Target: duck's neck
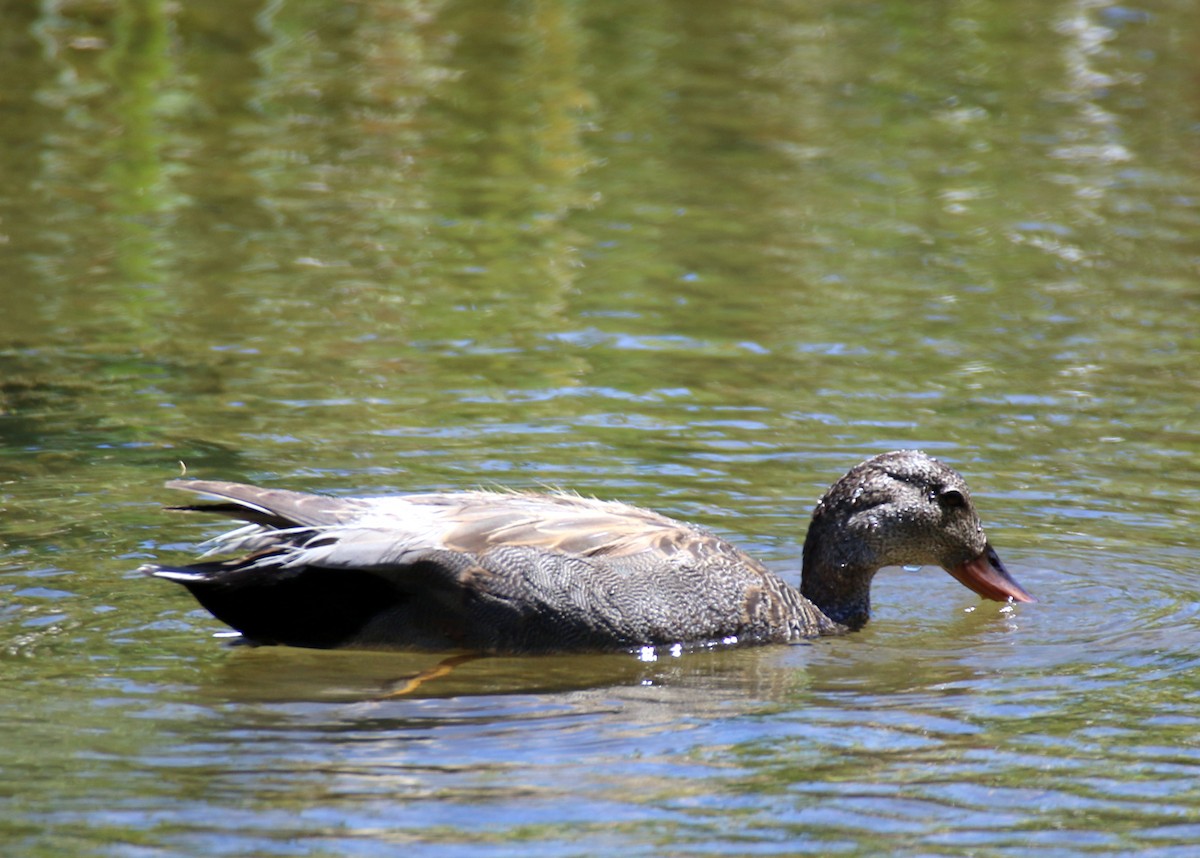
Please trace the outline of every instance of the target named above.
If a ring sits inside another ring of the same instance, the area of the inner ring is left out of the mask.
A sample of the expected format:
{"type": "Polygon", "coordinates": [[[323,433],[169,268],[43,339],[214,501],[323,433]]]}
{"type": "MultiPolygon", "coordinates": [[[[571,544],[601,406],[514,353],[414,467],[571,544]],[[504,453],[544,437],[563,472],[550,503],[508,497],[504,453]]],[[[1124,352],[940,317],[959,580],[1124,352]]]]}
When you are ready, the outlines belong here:
{"type": "Polygon", "coordinates": [[[810,526],[804,547],[801,586],[801,593],[831,619],[853,630],[861,629],[870,618],[870,586],[876,569],[862,554],[856,541],[837,540],[827,533],[825,523],[818,513],[810,526]]]}

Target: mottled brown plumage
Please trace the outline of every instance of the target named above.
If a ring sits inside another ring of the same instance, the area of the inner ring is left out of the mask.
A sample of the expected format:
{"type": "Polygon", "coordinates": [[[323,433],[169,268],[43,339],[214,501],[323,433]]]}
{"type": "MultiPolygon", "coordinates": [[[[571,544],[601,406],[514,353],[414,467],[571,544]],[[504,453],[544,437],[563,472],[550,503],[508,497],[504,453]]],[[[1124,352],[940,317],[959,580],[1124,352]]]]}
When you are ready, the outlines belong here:
{"type": "Polygon", "coordinates": [[[805,545],[802,585],[799,591],[728,542],[705,529],[624,504],[564,494],[472,492],[368,498],[337,498],[216,481],[171,481],[168,487],[217,496],[222,501],[176,508],[222,514],[248,523],[209,542],[207,555],[236,553],[236,559],[207,561],[184,567],[145,566],[145,573],[181,583],[214,615],[256,642],[322,647],[459,648],[508,652],[617,649],[670,644],[785,642],[860,628],[868,620],[870,579],[885,564],[939,565],[986,598],[1033,601],[1009,576],[986,541],[963,479],[951,469],[919,451],[897,451],[866,460],[833,485],[817,505],[805,545]]]}

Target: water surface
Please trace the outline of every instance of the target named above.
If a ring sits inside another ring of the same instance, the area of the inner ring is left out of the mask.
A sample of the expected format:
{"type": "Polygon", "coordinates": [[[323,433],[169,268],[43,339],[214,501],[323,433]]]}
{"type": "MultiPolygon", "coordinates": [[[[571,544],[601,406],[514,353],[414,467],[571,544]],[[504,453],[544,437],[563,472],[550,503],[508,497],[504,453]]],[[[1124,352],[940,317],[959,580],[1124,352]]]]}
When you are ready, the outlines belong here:
{"type": "Polygon", "coordinates": [[[631,3],[127,2],[15,5],[0,16],[0,570],[0,837],[6,855],[565,855],[604,854],[1190,855],[1200,840],[1198,481],[1197,115],[1191,94],[1200,46],[1192,4],[631,3]],[[715,528],[795,581],[806,518],[822,489],[862,457],[919,445],[965,473],[995,546],[1037,605],[984,604],[937,569],[880,573],[872,623],[860,634],[790,647],[638,655],[475,659],[420,683],[448,654],[358,654],[231,646],[182,590],[132,571],[149,558],[179,560],[218,525],[164,514],[162,481],[180,473],[339,493],[555,485],[652,507],[715,528]]]}

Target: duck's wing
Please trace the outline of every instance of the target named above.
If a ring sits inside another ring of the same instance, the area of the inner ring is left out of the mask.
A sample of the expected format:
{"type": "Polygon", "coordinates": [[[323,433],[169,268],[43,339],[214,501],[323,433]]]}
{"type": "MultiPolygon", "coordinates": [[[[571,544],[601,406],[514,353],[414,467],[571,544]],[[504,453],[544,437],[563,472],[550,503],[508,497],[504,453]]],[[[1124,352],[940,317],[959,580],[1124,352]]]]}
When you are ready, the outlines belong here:
{"type": "Polygon", "coordinates": [[[168,488],[208,495],[224,499],[223,503],[204,503],[170,507],[171,510],[204,512],[223,515],[268,528],[308,527],[338,524],[349,520],[362,508],[358,499],[346,499],[287,490],[263,488],[257,486],[225,481],[191,480],[171,480],[164,485],[168,488]]]}
{"type": "Polygon", "coordinates": [[[340,498],[222,481],[172,480],[166,487],[217,497],[220,501],[174,506],[173,510],[214,514],[247,522],[247,526],[224,533],[204,544],[205,556],[242,552],[248,554],[239,564],[291,568],[307,566],[367,570],[397,567],[417,562],[432,552],[449,552],[483,558],[499,549],[526,548],[543,554],[602,559],[606,565],[621,566],[623,560],[635,560],[639,569],[653,563],[686,564],[711,561],[714,556],[735,557],[740,562],[758,565],[728,543],[706,530],[642,508],[575,495],[485,491],[358,498],[340,498]]]}
{"type": "MultiPolygon", "coordinates": [[[[636,506],[564,493],[484,492],[433,493],[371,498],[342,498],[215,480],[169,480],[166,487],[222,498],[221,502],[169,506],[173,510],[220,515],[253,524],[259,535],[281,530],[281,540],[296,545],[295,535],[320,536],[318,548],[358,546],[347,556],[335,551],[322,552],[322,561],[337,566],[395,564],[397,552],[385,550],[386,541],[404,545],[405,554],[422,548],[482,555],[499,546],[524,546],[547,552],[614,558],[649,552],[670,558],[684,552],[698,558],[725,543],[707,530],[636,506]]],[[[211,542],[216,551],[239,550],[225,535],[211,542]]]]}
{"type": "Polygon", "coordinates": [[[652,555],[673,562],[698,559],[733,547],[702,527],[680,522],[655,512],[617,502],[602,501],[570,494],[524,494],[466,493],[440,496],[413,496],[411,503],[449,504],[439,542],[445,548],[483,556],[497,548],[522,546],[542,552],[596,558],[611,563],[637,555],[652,555]]]}
{"type": "Polygon", "coordinates": [[[250,523],[210,541],[208,554],[241,553],[237,559],[208,561],[183,567],[147,566],[145,573],[182,583],[214,614],[253,639],[310,645],[457,645],[510,650],[624,646],[646,642],[719,639],[764,625],[752,616],[767,610],[767,599],[758,595],[781,584],[755,561],[709,531],[640,508],[570,495],[475,492],[368,498],[334,498],[205,481],[177,481],[170,486],[215,495],[223,500],[184,508],[237,518],[250,523]]]}

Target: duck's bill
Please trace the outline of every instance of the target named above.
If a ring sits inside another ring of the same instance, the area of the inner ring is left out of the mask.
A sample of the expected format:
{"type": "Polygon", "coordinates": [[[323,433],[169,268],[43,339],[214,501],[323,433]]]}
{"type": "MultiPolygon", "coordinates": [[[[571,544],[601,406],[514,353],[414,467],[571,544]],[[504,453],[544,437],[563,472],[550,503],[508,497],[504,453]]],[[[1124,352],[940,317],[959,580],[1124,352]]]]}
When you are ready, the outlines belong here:
{"type": "Polygon", "coordinates": [[[983,553],[977,557],[947,570],[958,581],[984,598],[998,601],[1035,602],[1036,600],[1010,576],[994,550],[987,544],[983,553]]]}

